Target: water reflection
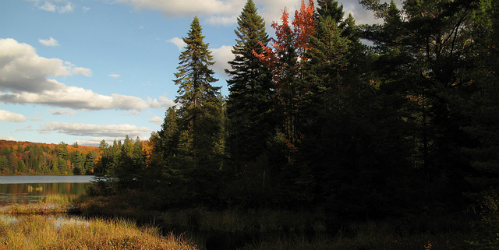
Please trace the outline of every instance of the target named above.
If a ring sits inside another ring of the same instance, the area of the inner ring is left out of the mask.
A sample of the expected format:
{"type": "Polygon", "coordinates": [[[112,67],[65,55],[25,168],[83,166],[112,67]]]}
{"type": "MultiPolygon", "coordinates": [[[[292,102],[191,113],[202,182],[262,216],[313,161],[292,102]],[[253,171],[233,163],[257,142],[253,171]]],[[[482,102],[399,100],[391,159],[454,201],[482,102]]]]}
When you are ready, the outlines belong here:
{"type": "Polygon", "coordinates": [[[5,176],[0,176],[0,206],[5,206],[15,204],[15,203],[26,204],[39,202],[49,195],[76,196],[84,195],[87,187],[92,179],[92,176],[83,176],[86,178],[71,178],[75,176],[9,176],[12,178],[8,178],[5,176]],[[43,183],[47,181],[52,181],[52,183],[43,183]],[[71,182],[71,180],[75,181],[77,182],[71,182]]]}

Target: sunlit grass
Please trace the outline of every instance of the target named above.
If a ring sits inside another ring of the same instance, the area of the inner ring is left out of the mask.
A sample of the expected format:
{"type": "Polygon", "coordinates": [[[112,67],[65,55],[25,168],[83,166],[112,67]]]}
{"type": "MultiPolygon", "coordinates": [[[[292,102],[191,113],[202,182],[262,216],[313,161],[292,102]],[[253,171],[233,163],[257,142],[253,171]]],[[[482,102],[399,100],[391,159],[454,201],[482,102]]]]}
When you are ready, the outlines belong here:
{"type": "Polygon", "coordinates": [[[16,220],[0,219],[0,249],[183,249],[197,249],[192,243],[185,241],[180,237],[170,234],[165,237],[160,236],[159,230],[154,227],[138,227],[132,222],[121,219],[104,220],[100,219],[82,220],[67,220],[59,221],[53,217],[31,215],[18,217],[16,220]]]}
{"type": "Polygon", "coordinates": [[[79,211],[79,207],[82,201],[80,196],[74,195],[66,195],[52,194],[41,198],[39,202],[33,203],[15,203],[6,206],[0,207],[0,214],[46,214],[69,213],[79,211]]]}

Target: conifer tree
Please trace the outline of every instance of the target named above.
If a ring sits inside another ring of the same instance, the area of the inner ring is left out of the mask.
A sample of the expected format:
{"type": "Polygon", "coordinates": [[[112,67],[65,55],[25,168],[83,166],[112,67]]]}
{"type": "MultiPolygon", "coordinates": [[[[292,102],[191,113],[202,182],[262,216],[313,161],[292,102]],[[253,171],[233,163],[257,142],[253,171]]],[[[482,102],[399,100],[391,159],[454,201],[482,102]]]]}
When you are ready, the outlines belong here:
{"type": "Polygon", "coordinates": [[[193,168],[198,168],[199,163],[210,164],[214,152],[210,152],[216,149],[221,142],[220,138],[222,129],[220,117],[222,113],[222,106],[220,96],[220,87],[215,87],[210,84],[218,81],[214,76],[214,71],[208,67],[215,63],[207,44],[203,40],[202,29],[199,20],[196,16],[191,24],[191,28],[187,37],[182,39],[186,44],[185,49],[179,57],[179,61],[178,71],[175,75],[176,79],[174,84],[179,85],[178,95],[175,101],[179,107],[180,128],[187,135],[187,139],[191,153],[193,168]]]}
{"type": "Polygon", "coordinates": [[[478,193],[484,188],[498,185],[498,11],[498,1],[440,1],[436,0],[420,1],[409,0],[404,2],[403,10],[399,11],[394,2],[381,4],[380,1],[362,0],[361,3],[367,8],[375,11],[376,16],[384,19],[384,24],[365,28],[364,38],[374,41],[376,46],[375,51],[381,54],[375,66],[380,69],[381,88],[393,91],[406,99],[400,106],[400,111],[411,113],[404,118],[413,126],[413,161],[417,172],[426,178],[417,178],[424,193],[430,194],[422,199],[427,203],[433,202],[454,204],[457,209],[463,204],[462,194],[467,192],[478,193]],[[487,28],[488,32],[481,33],[481,27],[487,28]],[[473,179],[479,180],[483,183],[475,183],[473,179]],[[470,177],[469,182],[465,181],[466,176],[470,177]],[[433,192],[439,188],[440,192],[433,192]],[[401,13],[405,14],[403,19],[401,13]]]}
{"type": "Polygon", "coordinates": [[[265,23],[262,17],[258,16],[257,9],[252,0],[248,0],[238,19],[238,26],[235,32],[237,39],[232,51],[235,57],[230,63],[232,69],[225,72],[232,78],[227,81],[230,93],[227,105],[228,107],[228,116],[230,124],[229,139],[229,147],[233,161],[237,166],[243,162],[255,160],[257,156],[265,154],[266,141],[272,132],[270,121],[272,117],[268,111],[270,107],[269,99],[272,94],[271,77],[270,71],[260,61],[252,52],[263,53],[262,47],[259,43],[267,45],[269,39],[265,29],[265,23]]]}

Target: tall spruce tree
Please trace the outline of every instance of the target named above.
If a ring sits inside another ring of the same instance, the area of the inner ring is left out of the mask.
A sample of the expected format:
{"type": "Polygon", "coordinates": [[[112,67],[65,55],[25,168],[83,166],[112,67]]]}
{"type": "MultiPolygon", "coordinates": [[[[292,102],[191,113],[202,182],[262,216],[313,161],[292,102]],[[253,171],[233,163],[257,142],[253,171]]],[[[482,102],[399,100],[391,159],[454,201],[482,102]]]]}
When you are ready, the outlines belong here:
{"type": "Polygon", "coordinates": [[[196,168],[201,165],[206,166],[220,163],[214,163],[220,160],[221,153],[220,153],[222,130],[222,101],[220,97],[220,87],[214,87],[211,84],[219,80],[213,77],[214,71],[208,67],[214,64],[213,58],[207,44],[203,40],[202,29],[199,20],[196,16],[191,24],[191,28],[187,37],[182,39],[186,44],[185,49],[179,57],[179,61],[178,71],[175,75],[176,79],[174,84],[179,85],[178,95],[176,101],[179,108],[179,128],[187,143],[191,156],[193,168],[196,168]]]}
{"type": "Polygon", "coordinates": [[[238,20],[238,26],[235,32],[237,39],[232,51],[235,57],[232,61],[228,61],[232,68],[225,71],[231,78],[227,81],[230,93],[229,98],[227,102],[229,123],[229,133],[228,146],[233,163],[237,166],[249,161],[253,161],[259,156],[265,155],[266,149],[266,142],[272,132],[272,127],[271,123],[272,116],[268,111],[270,107],[269,99],[272,94],[271,78],[271,74],[268,68],[263,65],[258,58],[254,55],[254,51],[259,54],[263,52],[263,49],[259,42],[266,46],[269,40],[265,27],[265,23],[262,17],[258,15],[256,7],[252,0],[248,0],[237,20],[238,20]]]}

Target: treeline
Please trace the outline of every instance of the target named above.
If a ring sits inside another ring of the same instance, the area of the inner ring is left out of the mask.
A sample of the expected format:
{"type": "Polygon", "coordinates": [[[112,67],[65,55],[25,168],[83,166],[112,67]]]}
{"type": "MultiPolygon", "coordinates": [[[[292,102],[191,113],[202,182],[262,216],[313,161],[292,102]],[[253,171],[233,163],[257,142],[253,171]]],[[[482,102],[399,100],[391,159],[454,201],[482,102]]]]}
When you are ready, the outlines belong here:
{"type": "Polygon", "coordinates": [[[138,136],[135,140],[130,139],[127,135],[123,142],[115,139],[112,144],[108,144],[105,140],[101,141],[98,147],[92,146],[82,146],[75,142],[72,146],[62,142],[58,144],[53,144],[0,140],[0,174],[7,175],[29,174],[38,175],[48,174],[77,175],[85,174],[88,175],[97,175],[101,176],[106,175],[114,176],[126,164],[124,159],[129,159],[142,168],[147,167],[152,153],[152,147],[150,141],[141,141],[138,136]]]}
{"type": "Polygon", "coordinates": [[[85,146],[81,146],[76,143],[72,145],[68,145],[63,142],[57,144],[53,144],[26,142],[21,142],[0,140],[0,174],[7,175],[30,174],[38,175],[39,174],[73,174],[77,175],[82,174],[94,174],[95,163],[99,154],[97,147],[85,146]]]}
{"type": "Polygon", "coordinates": [[[497,197],[498,171],[498,1],[449,1],[404,1],[402,9],[398,9],[394,2],[360,1],[363,6],[373,12],[384,23],[372,25],[356,25],[353,16],[344,17],[343,6],[332,0],[319,0],[316,9],[311,1],[295,13],[292,21],[285,9],[280,23],[272,23],[276,38],[270,38],[253,2],[249,0],[238,18],[237,39],[232,51],[235,56],[226,72],[231,77],[227,81],[230,93],[227,98],[221,96],[220,88],[212,85],[218,81],[210,67],[214,62],[204,38],[199,20],[195,16],[187,36],[174,82],[179,88],[175,106],[167,110],[162,128],[143,144],[128,140],[120,147],[101,145],[102,157],[98,164],[99,172],[118,177],[119,181],[115,190],[136,189],[159,194],[158,206],[223,206],[297,208],[321,208],[343,218],[374,218],[431,212],[460,211],[481,197],[497,197]]]}

